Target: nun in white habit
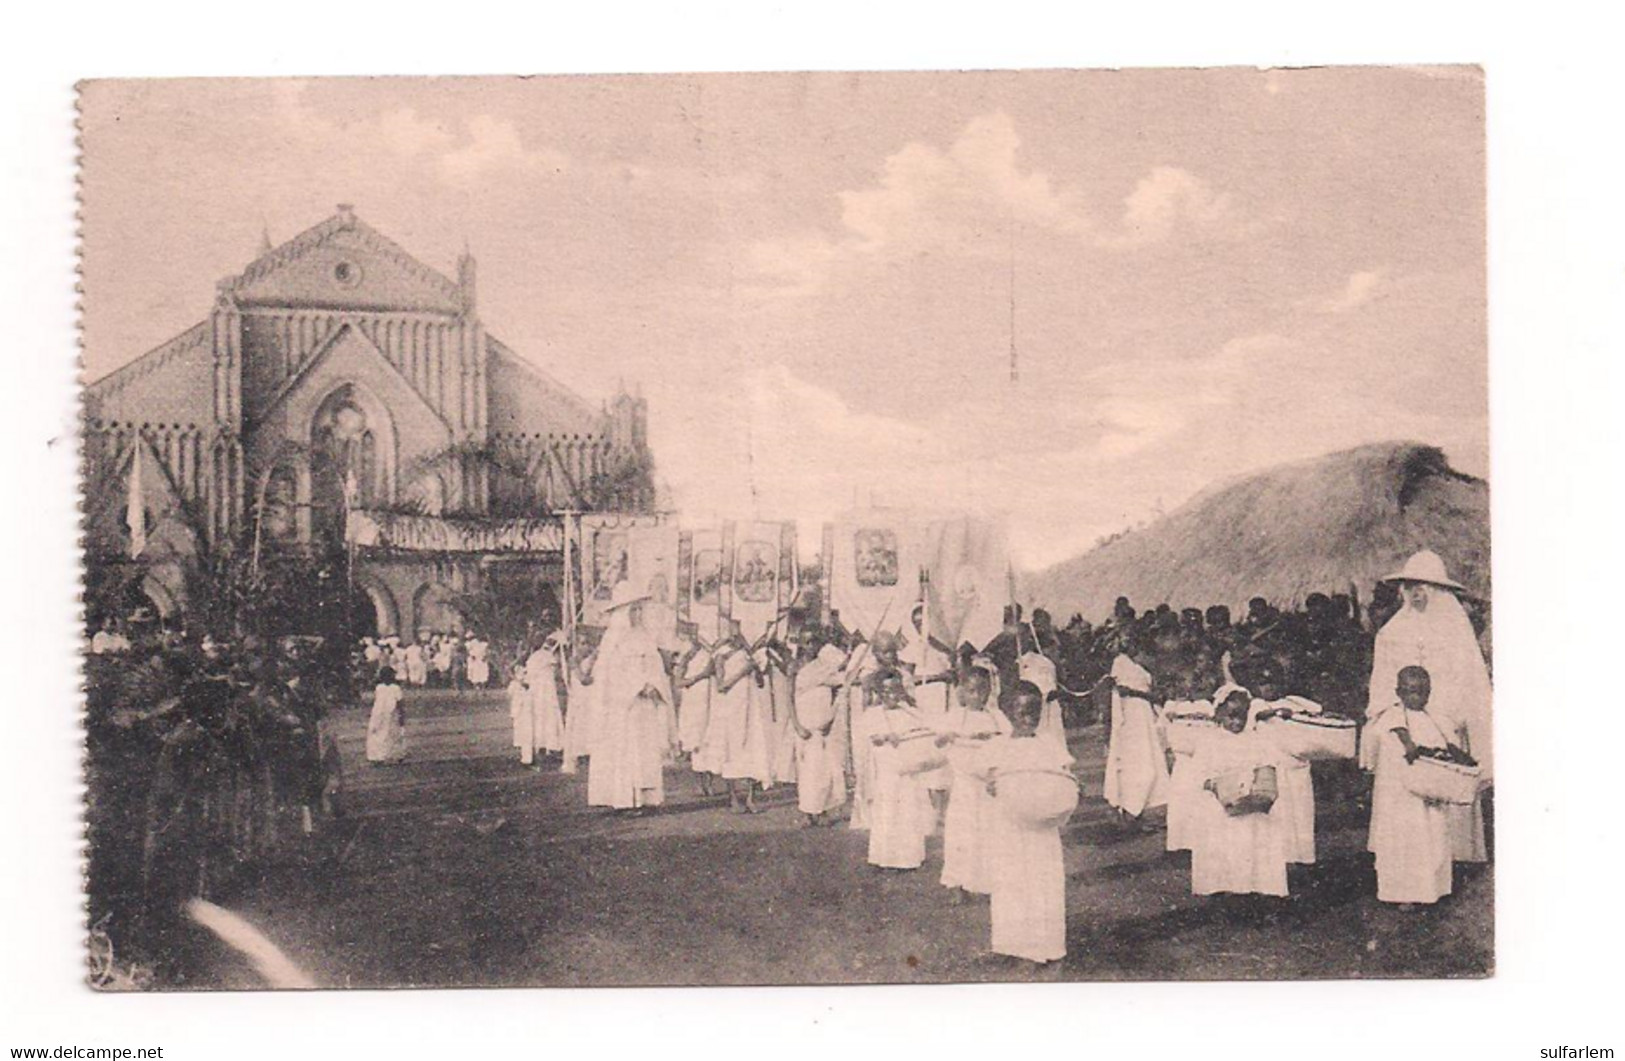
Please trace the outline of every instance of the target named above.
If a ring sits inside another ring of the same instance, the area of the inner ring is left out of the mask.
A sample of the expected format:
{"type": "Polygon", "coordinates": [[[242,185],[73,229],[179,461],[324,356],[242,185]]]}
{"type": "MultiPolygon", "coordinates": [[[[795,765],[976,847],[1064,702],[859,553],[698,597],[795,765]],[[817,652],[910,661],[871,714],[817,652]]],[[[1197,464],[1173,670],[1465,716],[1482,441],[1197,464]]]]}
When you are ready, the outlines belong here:
{"type": "MultiPolygon", "coordinates": [[[[1365,727],[1361,742],[1361,766],[1376,771],[1380,755],[1389,748],[1375,724],[1393,702],[1399,671],[1408,666],[1422,666],[1430,675],[1432,692],[1427,712],[1448,732],[1461,731],[1465,751],[1478,762],[1487,781],[1492,772],[1491,687],[1488,670],[1470,621],[1458,596],[1465,588],[1450,577],[1440,556],[1426,549],[1412,556],[1401,570],[1382,580],[1399,584],[1403,606],[1378,632],[1374,649],[1365,727]]],[[[1448,812],[1455,861],[1481,862],[1487,859],[1481,798],[1470,806],[1452,807],[1448,812]]],[[[1382,825],[1374,807],[1371,835],[1374,839],[1382,825]]]]}

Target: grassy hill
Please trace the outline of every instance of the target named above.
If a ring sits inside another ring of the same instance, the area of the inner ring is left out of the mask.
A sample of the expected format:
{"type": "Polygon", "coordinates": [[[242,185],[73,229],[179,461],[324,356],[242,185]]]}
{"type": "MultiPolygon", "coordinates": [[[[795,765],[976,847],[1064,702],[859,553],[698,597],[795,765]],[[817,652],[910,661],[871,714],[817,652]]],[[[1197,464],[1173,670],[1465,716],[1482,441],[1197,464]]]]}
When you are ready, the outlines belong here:
{"type": "Polygon", "coordinates": [[[1077,611],[1094,622],[1107,616],[1117,595],[1127,595],[1138,609],[1165,602],[1177,608],[1222,603],[1239,610],[1254,595],[1283,607],[1295,605],[1311,592],[1347,592],[1351,585],[1368,601],[1373,583],[1422,547],[1435,550],[1474,597],[1489,598],[1490,515],[1487,483],[1451,469],[1441,449],[1410,442],[1390,442],[1365,446],[1275,468],[1210,488],[1167,516],[1076,557],[1022,578],[1022,597],[1048,609],[1060,620],[1077,611]]]}

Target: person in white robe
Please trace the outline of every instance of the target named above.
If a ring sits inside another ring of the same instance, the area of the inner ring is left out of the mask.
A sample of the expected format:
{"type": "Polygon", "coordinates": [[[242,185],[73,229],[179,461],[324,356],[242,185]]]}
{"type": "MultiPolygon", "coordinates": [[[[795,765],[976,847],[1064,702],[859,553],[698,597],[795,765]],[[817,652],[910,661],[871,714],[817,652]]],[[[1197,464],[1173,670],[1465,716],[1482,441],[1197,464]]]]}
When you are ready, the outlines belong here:
{"type": "Polygon", "coordinates": [[[768,749],[770,781],[774,784],[793,784],[797,781],[796,735],[793,711],[793,684],[788,647],[775,640],[768,640],[755,655],[757,668],[765,677],[764,687],[768,697],[769,712],[768,749]]]}
{"type": "Polygon", "coordinates": [[[837,691],[844,686],[847,655],[834,645],[803,641],[801,657],[795,667],[792,708],[796,756],[798,808],[810,826],[831,825],[846,800],[846,785],[843,765],[834,733],[837,691]]]}
{"type": "Polygon", "coordinates": [[[367,761],[374,763],[389,763],[401,761],[408,751],[403,703],[403,692],[392,669],[386,667],[381,671],[374,690],[373,703],[367,729],[365,750],[367,761]]]}
{"type": "Polygon", "coordinates": [[[562,753],[564,746],[564,717],[560,694],[560,686],[564,662],[562,636],[556,631],[547,636],[539,647],[526,658],[523,667],[523,678],[530,701],[530,711],[534,729],[534,746],[538,750],[550,753],[562,753]]]}
{"type": "Polygon", "coordinates": [[[1146,810],[1166,805],[1169,780],[1169,769],[1152,702],[1152,678],[1149,672],[1125,652],[1117,656],[1112,664],[1111,723],[1103,789],[1106,802],[1126,817],[1138,819],[1146,810]]]}
{"type": "Polygon", "coordinates": [[[588,782],[588,804],[620,810],[639,810],[660,806],[664,801],[663,767],[677,738],[673,716],[668,709],[671,698],[670,679],[654,635],[643,627],[640,605],[647,597],[624,581],[618,584],[607,613],[609,622],[588,679],[595,690],[599,715],[593,737],[588,782]]]}
{"type": "MultiPolygon", "coordinates": [[[[1043,713],[1038,730],[1039,737],[1051,741],[1063,750],[1066,750],[1066,736],[1060,701],[1057,694],[1059,689],[1058,670],[1056,663],[1042,652],[1034,650],[1023,653],[1017,660],[1018,679],[1031,682],[1040,689],[1045,698],[1043,713]]],[[[1035,644],[1038,637],[1034,631],[1035,644]]]]}
{"type": "Polygon", "coordinates": [[[410,644],[403,650],[404,675],[408,684],[417,687],[421,687],[427,684],[427,666],[424,645],[419,641],[410,644]]]}
{"type": "Polygon", "coordinates": [[[524,668],[516,664],[512,669],[510,680],[507,686],[507,692],[514,746],[519,749],[521,763],[528,766],[533,764],[535,751],[534,736],[535,729],[530,696],[526,683],[524,668]]]}
{"type": "MultiPolygon", "coordinates": [[[[952,696],[951,687],[957,675],[952,650],[922,629],[926,614],[924,604],[916,604],[912,616],[914,634],[899,653],[899,659],[912,674],[914,683],[912,695],[918,713],[926,726],[936,729],[944,724],[949,713],[952,696]]],[[[939,816],[945,808],[952,777],[950,767],[944,766],[920,773],[920,781],[931,795],[932,802],[939,816]]]]}
{"type": "Polygon", "coordinates": [[[1266,766],[1278,766],[1279,753],[1270,735],[1248,727],[1250,697],[1243,691],[1235,688],[1215,708],[1220,728],[1202,742],[1193,758],[1206,798],[1197,802],[1192,817],[1192,893],[1199,896],[1223,893],[1288,896],[1286,817],[1271,810],[1230,815],[1215,792],[1224,777],[1266,766]]]}
{"type": "Polygon", "coordinates": [[[1447,806],[1422,799],[1409,791],[1403,773],[1422,748],[1446,749],[1458,740],[1461,732],[1447,733],[1429,709],[1430,681],[1428,671],[1415,665],[1400,670],[1393,701],[1369,721],[1369,731],[1382,746],[1376,758],[1371,825],[1370,847],[1375,855],[1378,901],[1404,905],[1434,903],[1452,892],[1453,861],[1447,806]]]}
{"type": "Polygon", "coordinates": [[[758,788],[771,786],[772,775],[768,733],[772,723],[770,693],[767,688],[767,678],[759,669],[750,647],[744,640],[737,621],[731,619],[728,637],[718,648],[715,664],[719,678],[713,694],[711,710],[716,722],[721,755],[721,775],[728,783],[731,808],[737,813],[758,813],[755,797],[758,788]]]}
{"type": "Polygon", "coordinates": [[[1178,726],[1184,749],[1175,749],[1169,741],[1172,763],[1167,791],[1167,821],[1165,849],[1170,852],[1191,850],[1194,838],[1192,824],[1198,802],[1207,798],[1195,760],[1195,752],[1217,727],[1209,725],[1214,715],[1214,704],[1239,687],[1232,684],[1220,688],[1211,700],[1188,700],[1168,701],[1161,716],[1165,735],[1178,726]]]}
{"type": "Polygon", "coordinates": [[[842,712],[846,728],[846,744],[851,757],[853,787],[849,825],[852,830],[867,830],[870,825],[870,814],[875,788],[872,736],[881,731],[875,728],[882,716],[870,713],[880,703],[876,679],[883,674],[903,671],[899,655],[899,639],[892,633],[880,630],[870,642],[858,644],[848,668],[848,683],[842,694],[846,701],[842,712]]]}
{"type": "Polygon", "coordinates": [[[934,817],[929,796],[918,774],[909,770],[902,748],[904,739],[930,739],[914,736],[925,728],[909,697],[909,678],[900,670],[879,673],[871,682],[879,701],[863,711],[863,731],[869,743],[872,784],[869,812],[868,863],[883,869],[916,870],[924,863],[926,835],[932,830],[934,817]]]}
{"type": "Polygon", "coordinates": [[[490,668],[488,656],[489,644],[471,632],[466,639],[467,663],[467,675],[469,683],[476,688],[484,688],[490,680],[490,668]]]}
{"type": "MultiPolygon", "coordinates": [[[[1383,580],[1399,584],[1403,606],[1378,632],[1374,647],[1367,710],[1367,726],[1362,734],[1361,766],[1372,772],[1385,745],[1370,723],[1390,704],[1399,671],[1406,666],[1421,666],[1430,673],[1432,690],[1429,713],[1448,731],[1462,730],[1465,751],[1480,765],[1486,783],[1492,776],[1493,762],[1491,711],[1492,692],[1488,669],[1464,607],[1456,595],[1465,589],[1449,577],[1443,561],[1433,552],[1424,550],[1412,556],[1401,570],[1383,580]]],[[[1470,806],[1453,806],[1445,811],[1450,820],[1452,845],[1455,861],[1482,862],[1487,860],[1482,796],[1470,806]]]]}
{"type": "Polygon", "coordinates": [[[677,671],[680,687],[679,733],[681,749],[688,754],[690,769],[699,775],[702,792],[709,797],[720,787],[725,745],[720,712],[716,710],[718,678],[716,664],[719,649],[705,644],[696,631],[691,631],[692,644],[688,653],[680,659],[677,671]]]}
{"type": "Polygon", "coordinates": [[[564,737],[561,770],[563,774],[574,775],[579,771],[579,761],[584,757],[590,757],[593,729],[593,721],[596,716],[597,691],[585,681],[591,665],[591,656],[577,658],[567,645],[563,661],[567,669],[568,682],[566,692],[564,737]]]}
{"type": "MultiPolygon", "coordinates": [[[[1316,861],[1315,823],[1316,819],[1314,786],[1310,763],[1303,759],[1283,755],[1278,764],[1278,796],[1276,813],[1284,817],[1284,825],[1287,831],[1287,850],[1289,863],[1309,865],[1316,861]]],[[[1323,713],[1320,704],[1300,696],[1280,696],[1276,677],[1272,670],[1265,668],[1259,672],[1250,691],[1249,726],[1255,728],[1274,719],[1289,719],[1295,715],[1318,715],[1323,713]]]]}
{"type": "Polygon", "coordinates": [[[996,671],[989,660],[968,668],[957,689],[957,706],[941,729],[941,742],[946,746],[953,780],[944,822],[942,885],[966,893],[986,895],[992,892],[990,838],[997,823],[998,812],[984,782],[986,752],[994,738],[1010,735],[1013,726],[992,700],[996,671]]]}
{"type": "MultiPolygon", "coordinates": [[[[1066,957],[1065,870],[1058,823],[1032,824],[1009,813],[999,812],[988,840],[988,879],[991,892],[991,951],[1041,964],[1066,957]]],[[[1070,775],[1073,758],[1051,740],[1038,735],[1044,700],[1042,692],[1030,682],[1018,681],[1006,702],[1011,734],[990,742],[979,768],[996,811],[1000,785],[1014,774],[1032,771],[1070,775]]]]}

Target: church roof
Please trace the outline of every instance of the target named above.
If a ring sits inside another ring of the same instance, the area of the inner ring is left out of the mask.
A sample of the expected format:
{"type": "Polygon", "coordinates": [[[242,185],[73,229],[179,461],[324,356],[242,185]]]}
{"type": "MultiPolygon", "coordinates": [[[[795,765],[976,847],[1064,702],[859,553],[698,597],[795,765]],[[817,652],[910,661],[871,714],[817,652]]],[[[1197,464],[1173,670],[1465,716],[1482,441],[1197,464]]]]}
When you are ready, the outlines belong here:
{"type": "MultiPolygon", "coordinates": [[[[461,316],[473,310],[472,272],[466,286],[423,264],[396,243],[356,217],[351,207],[342,204],[335,214],[254,258],[239,274],[222,281],[218,287],[240,305],[272,309],[316,307],[333,313],[416,312],[461,316]],[[340,264],[353,271],[342,284],[334,273],[340,264]]],[[[207,318],[181,334],[87,386],[83,410],[89,419],[207,423],[213,420],[212,326],[207,318]]],[[[545,371],[487,333],[489,429],[498,434],[597,434],[607,429],[603,413],[545,371]]]]}
{"type": "Polygon", "coordinates": [[[358,218],[349,204],[342,204],[334,215],[256,257],[241,273],[222,282],[220,288],[241,303],[298,304],[458,313],[467,310],[469,293],[456,281],[420,261],[392,240],[358,218]],[[353,277],[336,287],[331,269],[341,266],[355,270],[353,277]]]}

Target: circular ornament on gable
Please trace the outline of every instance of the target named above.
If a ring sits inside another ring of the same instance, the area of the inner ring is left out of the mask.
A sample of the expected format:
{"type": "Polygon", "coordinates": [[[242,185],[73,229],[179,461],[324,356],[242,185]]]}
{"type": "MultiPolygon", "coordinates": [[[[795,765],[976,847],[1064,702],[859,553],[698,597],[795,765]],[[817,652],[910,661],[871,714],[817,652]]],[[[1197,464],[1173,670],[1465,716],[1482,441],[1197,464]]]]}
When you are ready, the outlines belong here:
{"type": "Polygon", "coordinates": [[[339,286],[345,288],[355,288],[361,283],[363,274],[360,266],[355,262],[348,260],[342,260],[334,264],[331,274],[334,282],[339,286]]]}

